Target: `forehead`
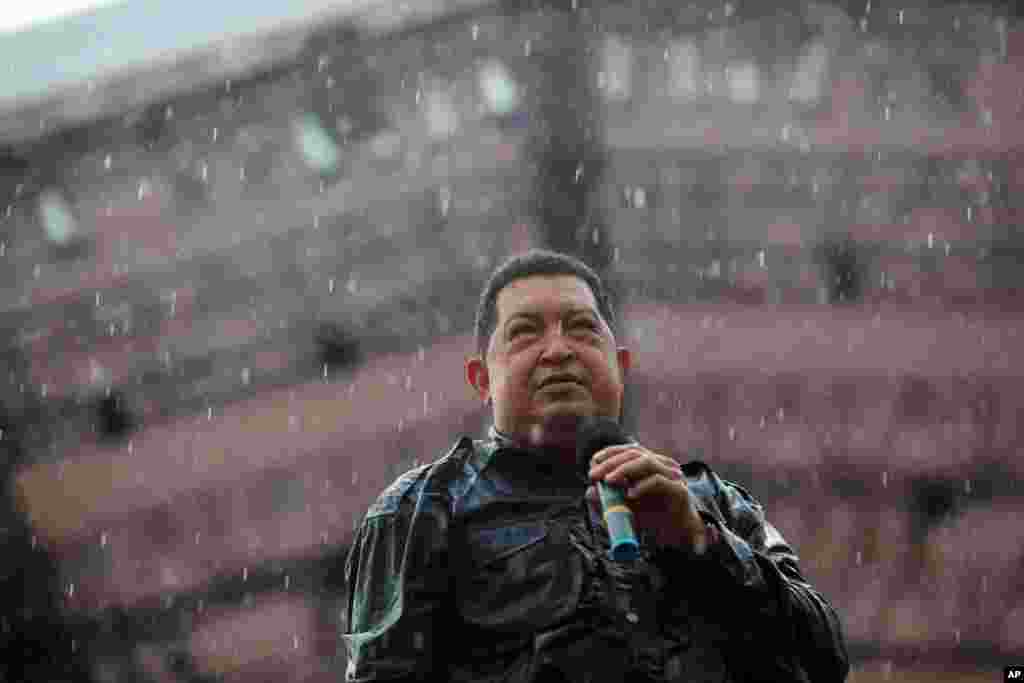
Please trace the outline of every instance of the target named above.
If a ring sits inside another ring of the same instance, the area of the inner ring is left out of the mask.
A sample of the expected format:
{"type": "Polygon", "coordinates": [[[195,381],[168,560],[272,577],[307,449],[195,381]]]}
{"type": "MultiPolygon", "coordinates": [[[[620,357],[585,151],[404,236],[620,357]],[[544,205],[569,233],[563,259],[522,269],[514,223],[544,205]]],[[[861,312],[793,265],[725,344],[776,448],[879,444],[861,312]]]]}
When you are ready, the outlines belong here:
{"type": "Polygon", "coordinates": [[[578,277],[570,275],[559,275],[555,276],[532,276],[513,281],[501,290],[497,298],[498,320],[506,320],[518,313],[554,313],[576,308],[587,309],[599,314],[596,300],[588,285],[578,277]]]}

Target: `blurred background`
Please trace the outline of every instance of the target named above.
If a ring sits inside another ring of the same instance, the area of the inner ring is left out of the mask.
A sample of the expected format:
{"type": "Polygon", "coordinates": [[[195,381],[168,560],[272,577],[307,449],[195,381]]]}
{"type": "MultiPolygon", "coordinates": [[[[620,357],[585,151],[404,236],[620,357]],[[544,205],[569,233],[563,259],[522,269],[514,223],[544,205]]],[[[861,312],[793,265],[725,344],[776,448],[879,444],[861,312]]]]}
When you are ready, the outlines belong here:
{"type": "Polygon", "coordinates": [[[625,417],[648,445],[683,459],[699,456],[754,492],[800,555],[805,573],[839,608],[850,641],[854,681],[993,681],[1024,653],[1024,528],[1021,518],[1024,305],[1021,298],[1024,25],[1014,2],[663,0],[308,0],[304,2],[127,0],[0,16],[0,387],[1,679],[12,681],[178,682],[339,680],[345,667],[342,565],[353,527],[382,488],[403,470],[441,456],[463,434],[479,437],[491,419],[463,379],[477,294],[491,269],[510,255],[536,245],[578,254],[609,279],[637,356],[625,417]]]}

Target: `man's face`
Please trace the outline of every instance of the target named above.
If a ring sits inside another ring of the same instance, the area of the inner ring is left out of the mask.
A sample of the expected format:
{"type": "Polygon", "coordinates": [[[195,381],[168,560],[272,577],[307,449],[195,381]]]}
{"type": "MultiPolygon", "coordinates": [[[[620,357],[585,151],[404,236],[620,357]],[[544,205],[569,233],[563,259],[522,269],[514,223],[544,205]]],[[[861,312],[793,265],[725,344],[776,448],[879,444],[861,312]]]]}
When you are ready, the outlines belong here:
{"type": "Polygon", "coordinates": [[[628,349],[618,348],[609,326],[600,316],[595,298],[587,284],[575,276],[552,276],[533,276],[513,281],[501,290],[497,298],[497,322],[488,347],[486,363],[475,357],[467,362],[467,379],[483,400],[493,399],[495,426],[503,432],[519,436],[535,444],[556,445],[558,425],[573,424],[578,417],[598,415],[620,419],[625,372],[632,362],[628,349]],[[572,381],[550,382],[551,378],[560,375],[571,377],[572,381]]]}

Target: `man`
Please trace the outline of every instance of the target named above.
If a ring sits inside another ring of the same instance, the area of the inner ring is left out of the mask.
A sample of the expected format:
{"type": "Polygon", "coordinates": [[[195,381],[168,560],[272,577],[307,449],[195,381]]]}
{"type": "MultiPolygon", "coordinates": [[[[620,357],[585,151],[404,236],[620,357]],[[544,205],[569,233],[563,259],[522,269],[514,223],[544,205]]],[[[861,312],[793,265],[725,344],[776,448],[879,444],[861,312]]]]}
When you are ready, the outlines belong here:
{"type": "Polygon", "coordinates": [[[466,380],[493,409],[494,423],[486,440],[460,439],[445,457],[401,475],[372,505],[356,533],[346,566],[348,586],[347,681],[750,681],[834,683],[847,678],[848,659],[839,621],[830,604],[803,579],[792,551],[747,491],[721,479],[703,462],[679,463],[636,442],[598,450],[585,473],[576,465],[576,427],[581,417],[598,416],[621,419],[623,385],[634,358],[615,342],[615,316],[598,276],[584,264],[566,255],[536,250],[510,260],[495,271],[481,296],[476,323],[478,354],[466,362],[466,380]],[[609,557],[609,537],[595,503],[592,484],[600,479],[626,490],[642,552],[637,560],[621,563],[609,557]]]}

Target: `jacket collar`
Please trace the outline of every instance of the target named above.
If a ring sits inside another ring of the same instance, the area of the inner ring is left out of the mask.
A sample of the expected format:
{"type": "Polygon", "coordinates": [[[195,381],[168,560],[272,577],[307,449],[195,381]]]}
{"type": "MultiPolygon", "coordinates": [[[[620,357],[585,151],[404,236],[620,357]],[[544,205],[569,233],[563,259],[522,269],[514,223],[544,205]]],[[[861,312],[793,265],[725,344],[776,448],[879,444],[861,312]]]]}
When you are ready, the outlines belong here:
{"type": "Polygon", "coordinates": [[[488,467],[496,457],[504,453],[512,458],[524,458],[521,462],[525,463],[527,457],[533,463],[532,467],[539,473],[543,473],[548,477],[554,476],[558,480],[564,476],[573,481],[583,480],[582,474],[578,473],[574,465],[558,464],[534,449],[524,445],[514,437],[499,430],[492,424],[487,431],[487,437],[480,445],[478,451],[481,469],[488,467]]]}

